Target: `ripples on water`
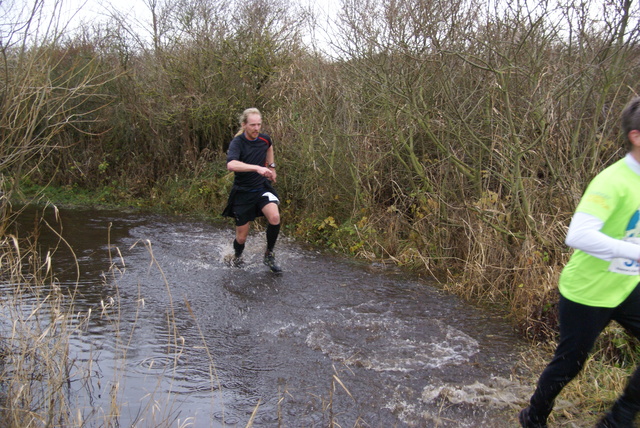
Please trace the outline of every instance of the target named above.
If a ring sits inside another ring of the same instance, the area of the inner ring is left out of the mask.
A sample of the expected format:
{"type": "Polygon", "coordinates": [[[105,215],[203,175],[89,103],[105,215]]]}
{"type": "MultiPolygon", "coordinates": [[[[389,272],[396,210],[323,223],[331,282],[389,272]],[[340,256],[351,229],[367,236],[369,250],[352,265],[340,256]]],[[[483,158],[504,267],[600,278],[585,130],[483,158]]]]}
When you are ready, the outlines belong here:
{"type": "MultiPolygon", "coordinates": [[[[117,386],[121,426],[129,426],[151,409],[156,421],[179,420],[195,427],[245,426],[253,416],[253,426],[326,426],[331,420],[343,426],[512,426],[514,410],[530,392],[507,380],[516,362],[518,340],[509,327],[496,316],[476,309],[442,293],[430,284],[394,271],[371,270],[368,266],[305,248],[282,237],[277,246],[277,255],[286,273],[275,277],[261,263],[265,236],[250,235],[245,256],[248,265],[243,269],[228,268],[223,258],[232,251],[233,228],[194,220],[108,211],[62,210],[63,236],[73,246],[81,271],[75,310],[83,314],[91,309],[91,321],[71,339],[71,354],[78,367],[84,367],[71,389],[76,403],[88,415],[108,409],[111,391],[117,386]],[[109,272],[112,262],[117,269],[109,272]]],[[[72,255],[61,249],[53,255],[60,283],[76,287],[72,255]]],[[[40,241],[43,249],[56,241],[43,233],[40,241]]]]}

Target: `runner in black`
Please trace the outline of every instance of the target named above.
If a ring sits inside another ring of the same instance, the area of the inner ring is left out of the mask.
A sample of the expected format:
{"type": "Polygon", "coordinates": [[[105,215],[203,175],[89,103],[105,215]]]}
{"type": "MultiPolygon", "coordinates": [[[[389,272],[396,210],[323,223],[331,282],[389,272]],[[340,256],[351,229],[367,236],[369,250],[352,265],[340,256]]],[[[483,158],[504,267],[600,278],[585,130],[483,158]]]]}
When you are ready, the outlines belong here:
{"type": "Polygon", "coordinates": [[[266,233],[267,247],[264,257],[264,262],[273,272],[280,273],[282,270],[276,263],[273,251],[279,234],[280,228],[279,198],[272,184],[276,182],[276,166],[274,162],[274,153],[271,139],[268,135],[260,133],[262,122],[262,117],[260,111],[254,108],[249,108],[243,112],[240,118],[241,129],[231,142],[227,154],[227,169],[235,173],[234,183],[223,215],[236,218],[236,235],[233,243],[234,253],[233,265],[242,266],[242,255],[249,232],[251,221],[260,216],[266,217],[268,223],[266,233]]]}

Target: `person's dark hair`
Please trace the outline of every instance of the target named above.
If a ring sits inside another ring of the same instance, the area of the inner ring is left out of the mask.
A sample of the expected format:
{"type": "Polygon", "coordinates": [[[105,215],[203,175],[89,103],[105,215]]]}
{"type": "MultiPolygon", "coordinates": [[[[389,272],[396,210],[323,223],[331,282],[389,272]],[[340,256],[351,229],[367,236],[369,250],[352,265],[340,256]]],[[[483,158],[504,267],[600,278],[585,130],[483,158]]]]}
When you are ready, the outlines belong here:
{"type": "Polygon", "coordinates": [[[628,137],[629,132],[633,130],[640,130],[640,97],[636,96],[630,101],[628,103],[623,110],[621,116],[621,128],[623,140],[628,149],[630,147],[630,143],[628,137]]]}

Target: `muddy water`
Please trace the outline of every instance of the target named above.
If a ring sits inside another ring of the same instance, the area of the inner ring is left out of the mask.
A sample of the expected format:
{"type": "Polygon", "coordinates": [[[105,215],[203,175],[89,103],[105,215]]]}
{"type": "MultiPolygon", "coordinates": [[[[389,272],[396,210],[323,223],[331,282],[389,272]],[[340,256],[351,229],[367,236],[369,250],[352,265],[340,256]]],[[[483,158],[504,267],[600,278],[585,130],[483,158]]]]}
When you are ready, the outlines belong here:
{"type": "MultiPolygon", "coordinates": [[[[432,283],[412,277],[399,271],[353,261],[308,248],[282,237],[276,249],[284,274],[272,275],[260,261],[264,246],[263,234],[251,234],[245,254],[247,265],[241,269],[228,267],[223,260],[232,250],[233,229],[228,225],[184,218],[99,210],[60,210],[61,224],[55,226],[73,248],[80,267],[75,312],[92,314],[85,328],[72,338],[70,354],[78,366],[88,367],[85,375],[71,383],[70,399],[88,421],[109,411],[112,397],[118,404],[120,426],[150,426],[243,427],[250,423],[259,427],[355,427],[479,427],[515,427],[515,412],[531,390],[510,380],[522,343],[500,316],[470,306],[442,292],[432,283]]],[[[78,278],[70,251],[60,248],[52,255],[60,282],[72,287],[78,278]]],[[[21,218],[22,230],[29,230],[38,211],[31,209],[21,218]]],[[[42,231],[40,241],[43,250],[54,246],[52,234],[42,231]]],[[[44,214],[50,224],[56,224],[51,207],[44,214]]]]}

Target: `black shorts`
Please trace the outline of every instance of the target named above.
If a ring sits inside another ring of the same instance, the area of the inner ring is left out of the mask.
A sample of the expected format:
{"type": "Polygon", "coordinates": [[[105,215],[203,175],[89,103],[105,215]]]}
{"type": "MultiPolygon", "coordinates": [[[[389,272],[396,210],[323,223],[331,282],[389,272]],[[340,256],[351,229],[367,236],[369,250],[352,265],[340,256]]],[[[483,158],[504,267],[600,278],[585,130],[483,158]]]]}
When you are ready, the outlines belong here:
{"type": "Polygon", "coordinates": [[[230,208],[236,222],[236,226],[241,226],[255,219],[260,216],[264,216],[262,210],[267,204],[272,203],[279,204],[279,200],[277,195],[274,191],[266,190],[256,192],[236,191],[230,204],[231,204],[230,208]]]}

